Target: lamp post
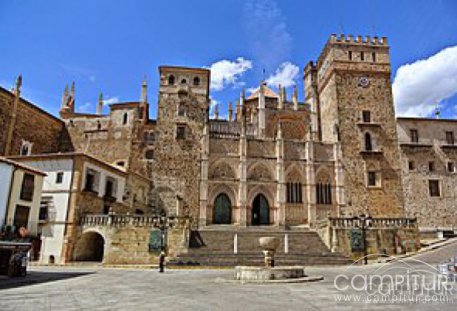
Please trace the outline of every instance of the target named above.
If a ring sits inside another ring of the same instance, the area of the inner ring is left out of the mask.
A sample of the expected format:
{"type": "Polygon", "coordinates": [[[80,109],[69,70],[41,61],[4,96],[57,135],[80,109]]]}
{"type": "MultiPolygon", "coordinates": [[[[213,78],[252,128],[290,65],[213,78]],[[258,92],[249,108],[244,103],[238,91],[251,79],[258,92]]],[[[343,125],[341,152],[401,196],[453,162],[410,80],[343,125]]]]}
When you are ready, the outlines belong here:
{"type": "Polygon", "coordinates": [[[165,231],[167,228],[167,219],[166,215],[164,211],[162,211],[159,218],[159,227],[161,234],[160,254],[159,259],[159,272],[162,273],[164,272],[165,252],[165,247],[164,243],[165,237],[165,231]]]}
{"type": "Polygon", "coordinates": [[[369,227],[369,224],[372,218],[370,215],[366,216],[365,214],[361,214],[358,218],[360,219],[362,234],[363,243],[364,261],[364,265],[366,265],[368,264],[367,255],[368,257],[366,238],[366,228],[369,227]]]}

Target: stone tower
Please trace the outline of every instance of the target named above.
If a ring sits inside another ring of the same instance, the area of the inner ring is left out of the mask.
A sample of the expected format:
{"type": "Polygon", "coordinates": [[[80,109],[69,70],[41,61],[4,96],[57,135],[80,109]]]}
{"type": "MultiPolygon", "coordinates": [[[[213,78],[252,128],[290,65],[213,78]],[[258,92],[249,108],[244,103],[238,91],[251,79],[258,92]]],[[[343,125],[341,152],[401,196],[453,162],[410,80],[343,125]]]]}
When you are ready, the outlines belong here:
{"type": "Polygon", "coordinates": [[[331,35],[316,65],[310,63],[305,70],[305,85],[307,93],[307,100],[315,104],[314,110],[320,123],[318,129],[319,135],[322,141],[341,145],[341,159],[344,175],[345,200],[342,215],[357,215],[364,213],[379,217],[404,216],[404,206],[402,192],[400,159],[397,140],[396,125],[391,87],[389,49],[386,38],[355,37],[331,35]]]}
{"type": "Polygon", "coordinates": [[[156,128],[156,143],[154,147],[154,164],[151,171],[155,181],[154,189],[155,193],[156,207],[165,210],[169,215],[191,216],[196,222],[198,218],[199,204],[199,188],[200,166],[202,147],[202,138],[205,125],[208,120],[210,71],[205,69],[198,69],[179,67],[163,66],[159,68],[160,74],[160,80],[157,123],[156,128]]]}

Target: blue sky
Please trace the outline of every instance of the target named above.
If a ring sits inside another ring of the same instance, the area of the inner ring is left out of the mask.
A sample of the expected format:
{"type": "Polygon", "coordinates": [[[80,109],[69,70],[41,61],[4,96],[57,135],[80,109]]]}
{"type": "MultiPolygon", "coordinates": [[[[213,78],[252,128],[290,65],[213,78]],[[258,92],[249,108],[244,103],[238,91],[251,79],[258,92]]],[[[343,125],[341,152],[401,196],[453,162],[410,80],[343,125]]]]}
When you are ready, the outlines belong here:
{"type": "Polygon", "coordinates": [[[287,85],[299,84],[300,98],[303,99],[301,73],[306,63],[317,58],[330,34],[335,33],[387,36],[391,47],[392,79],[396,78],[394,90],[398,112],[404,115],[431,115],[436,104],[440,102],[443,117],[457,117],[457,1],[339,1],[243,0],[221,1],[106,1],[102,0],[76,1],[0,0],[0,85],[10,88],[20,72],[23,76],[23,96],[54,114],[58,112],[61,95],[65,85],[75,81],[77,110],[88,112],[94,111],[99,92],[103,92],[107,103],[117,101],[134,101],[139,99],[141,79],[147,75],[152,116],[157,108],[158,65],[176,65],[214,68],[211,96],[220,106],[219,110],[224,115],[228,101],[237,99],[242,86],[253,89],[264,78],[273,83],[280,81],[287,85]]]}

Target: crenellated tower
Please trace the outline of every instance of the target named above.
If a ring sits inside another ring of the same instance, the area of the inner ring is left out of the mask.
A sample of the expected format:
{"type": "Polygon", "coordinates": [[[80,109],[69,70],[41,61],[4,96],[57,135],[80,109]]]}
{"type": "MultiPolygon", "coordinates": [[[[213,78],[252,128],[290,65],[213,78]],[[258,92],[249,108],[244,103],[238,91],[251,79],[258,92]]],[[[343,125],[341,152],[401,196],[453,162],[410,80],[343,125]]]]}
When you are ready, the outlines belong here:
{"type": "Polygon", "coordinates": [[[341,165],[344,176],[346,195],[342,199],[346,202],[338,202],[344,207],[342,211],[343,215],[367,213],[373,216],[403,216],[403,203],[399,155],[396,130],[396,126],[390,76],[391,72],[389,49],[386,38],[339,35],[331,35],[316,65],[309,63],[305,70],[305,85],[307,100],[312,106],[318,120],[318,132],[322,142],[333,143],[341,146],[341,165]]]}

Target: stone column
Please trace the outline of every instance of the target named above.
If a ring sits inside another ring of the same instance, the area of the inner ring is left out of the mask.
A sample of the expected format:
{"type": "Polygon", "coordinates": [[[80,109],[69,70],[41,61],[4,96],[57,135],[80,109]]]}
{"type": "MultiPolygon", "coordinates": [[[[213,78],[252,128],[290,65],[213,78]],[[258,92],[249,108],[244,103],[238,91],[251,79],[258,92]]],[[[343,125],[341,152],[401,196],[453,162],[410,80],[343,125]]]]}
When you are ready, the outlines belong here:
{"type": "Polygon", "coordinates": [[[239,208],[239,212],[240,226],[247,226],[247,157],[246,159],[247,153],[246,124],[244,111],[244,107],[242,107],[241,112],[241,122],[242,120],[241,129],[241,133],[239,143],[239,181],[239,200],[238,204],[239,208]]]}
{"type": "Polygon", "coordinates": [[[277,183],[275,201],[275,206],[278,206],[277,222],[276,224],[280,226],[285,226],[286,224],[285,196],[285,185],[284,154],[284,141],[282,135],[282,131],[281,124],[282,123],[278,122],[278,127],[276,141],[276,156],[277,160],[276,167],[276,179],[277,183]]]}
{"type": "Polygon", "coordinates": [[[305,187],[306,191],[308,211],[308,222],[310,226],[314,225],[316,218],[316,205],[315,184],[315,180],[314,157],[314,144],[312,140],[308,140],[305,144],[305,153],[306,163],[305,167],[306,181],[305,187]]]}
{"type": "Polygon", "coordinates": [[[208,168],[209,162],[208,164],[209,146],[209,131],[208,124],[205,123],[203,136],[202,140],[203,150],[201,157],[201,163],[200,186],[200,204],[199,227],[203,227],[207,225],[207,216],[208,194],[208,168]]]}
{"type": "Polygon", "coordinates": [[[342,154],[341,143],[334,143],[334,150],[335,172],[335,196],[337,207],[337,216],[340,217],[341,211],[345,204],[345,200],[344,177],[344,172],[342,162],[342,154]]]}

